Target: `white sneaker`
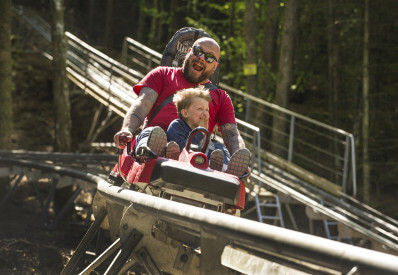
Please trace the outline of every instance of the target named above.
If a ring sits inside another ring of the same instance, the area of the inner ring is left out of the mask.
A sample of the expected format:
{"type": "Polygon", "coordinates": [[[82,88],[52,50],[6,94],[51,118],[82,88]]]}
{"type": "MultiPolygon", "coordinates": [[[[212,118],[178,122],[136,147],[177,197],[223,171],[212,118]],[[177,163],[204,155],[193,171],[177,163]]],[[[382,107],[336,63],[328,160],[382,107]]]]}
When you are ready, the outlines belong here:
{"type": "Polygon", "coordinates": [[[232,155],[227,168],[226,173],[232,174],[239,177],[243,175],[247,170],[250,163],[251,156],[250,151],[246,148],[242,148],[238,150],[232,155]]]}
{"type": "Polygon", "coordinates": [[[209,167],[214,170],[221,171],[223,167],[224,161],[224,154],[222,150],[218,149],[217,149],[213,151],[210,156],[210,160],[209,167]]]}

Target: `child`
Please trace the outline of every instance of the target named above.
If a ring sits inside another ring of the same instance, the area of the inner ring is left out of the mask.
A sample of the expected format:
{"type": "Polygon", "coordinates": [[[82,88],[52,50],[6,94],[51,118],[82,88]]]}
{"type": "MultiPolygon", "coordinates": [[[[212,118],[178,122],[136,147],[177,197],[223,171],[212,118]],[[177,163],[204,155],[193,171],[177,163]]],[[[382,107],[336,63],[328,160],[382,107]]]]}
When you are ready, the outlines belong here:
{"type": "MultiPolygon", "coordinates": [[[[201,127],[208,128],[209,112],[209,102],[212,100],[208,90],[201,86],[198,87],[181,90],[174,95],[173,101],[176,105],[178,114],[180,118],[173,120],[170,124],[166,133],[170,145],[173,141],[178,144],[180,151],[185,147],[190,132],[197,127],[201,127]]],[[[209,167],[215,170],[222,170],[240,177],[247,171],[250,160],[250,153],[248,149],[244,148],[238,150],[231,157],[225,146],[219,143],[210,141],[206,153],[210,161],[209,167]]],[[[199,144],[203,135],[200,133],[194,137],[193,143],[199,144]]]]}

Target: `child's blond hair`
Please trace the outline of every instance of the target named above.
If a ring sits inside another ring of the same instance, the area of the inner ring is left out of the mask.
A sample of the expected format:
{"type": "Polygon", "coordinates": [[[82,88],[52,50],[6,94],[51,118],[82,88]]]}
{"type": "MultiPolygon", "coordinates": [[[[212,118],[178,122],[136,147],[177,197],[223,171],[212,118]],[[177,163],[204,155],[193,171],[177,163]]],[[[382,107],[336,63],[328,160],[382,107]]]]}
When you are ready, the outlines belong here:
{"type": "Polygon", "coordinates": [[[193,98],[197,97],[205,99],[208,103],[212,100],[208,89],[207,89],[202,85],[199,86],[194,88],[189,88],[181,90],[177,92],[176,93],[173,98],[173,101],[177,108],[177,111],[180,118],[182,118],[181,112],[183,109],[187,109],[191,105],[192,101],[193,98]]]}

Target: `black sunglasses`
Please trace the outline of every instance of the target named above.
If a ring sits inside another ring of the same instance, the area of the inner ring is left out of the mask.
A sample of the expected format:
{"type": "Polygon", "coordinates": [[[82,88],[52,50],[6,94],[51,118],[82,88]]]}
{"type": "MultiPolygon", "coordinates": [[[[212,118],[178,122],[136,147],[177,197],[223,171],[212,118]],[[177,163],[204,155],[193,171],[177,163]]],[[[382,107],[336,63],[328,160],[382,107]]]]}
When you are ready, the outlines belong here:
{"type": "Polygon", "coordinates": [[[209,53],[204,52],[199,46],[194,46],[192,47],[193,51],[193,54],[198,57],[202,56],[204,53],[204,58],[207,63],[212,63],[214,61],[219,62],[215,56],[209,53]]]}

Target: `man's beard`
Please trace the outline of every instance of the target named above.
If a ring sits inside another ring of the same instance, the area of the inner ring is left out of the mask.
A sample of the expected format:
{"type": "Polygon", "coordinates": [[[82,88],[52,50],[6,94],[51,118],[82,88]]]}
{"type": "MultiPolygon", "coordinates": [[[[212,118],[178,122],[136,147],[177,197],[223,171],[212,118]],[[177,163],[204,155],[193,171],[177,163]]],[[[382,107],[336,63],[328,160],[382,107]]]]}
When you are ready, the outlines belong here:
{"type": "Polygon", "coordinates": [[[203,71],[202,72],[198,77],[196,77],[192,74],[190,74],[191,62],[187,59],[185,59],[183,65],[182,70],[184,77],[187,81],[191,83],[198,84],[209,78],[211,76],[211,72],[207,72],[203,71]]]}

